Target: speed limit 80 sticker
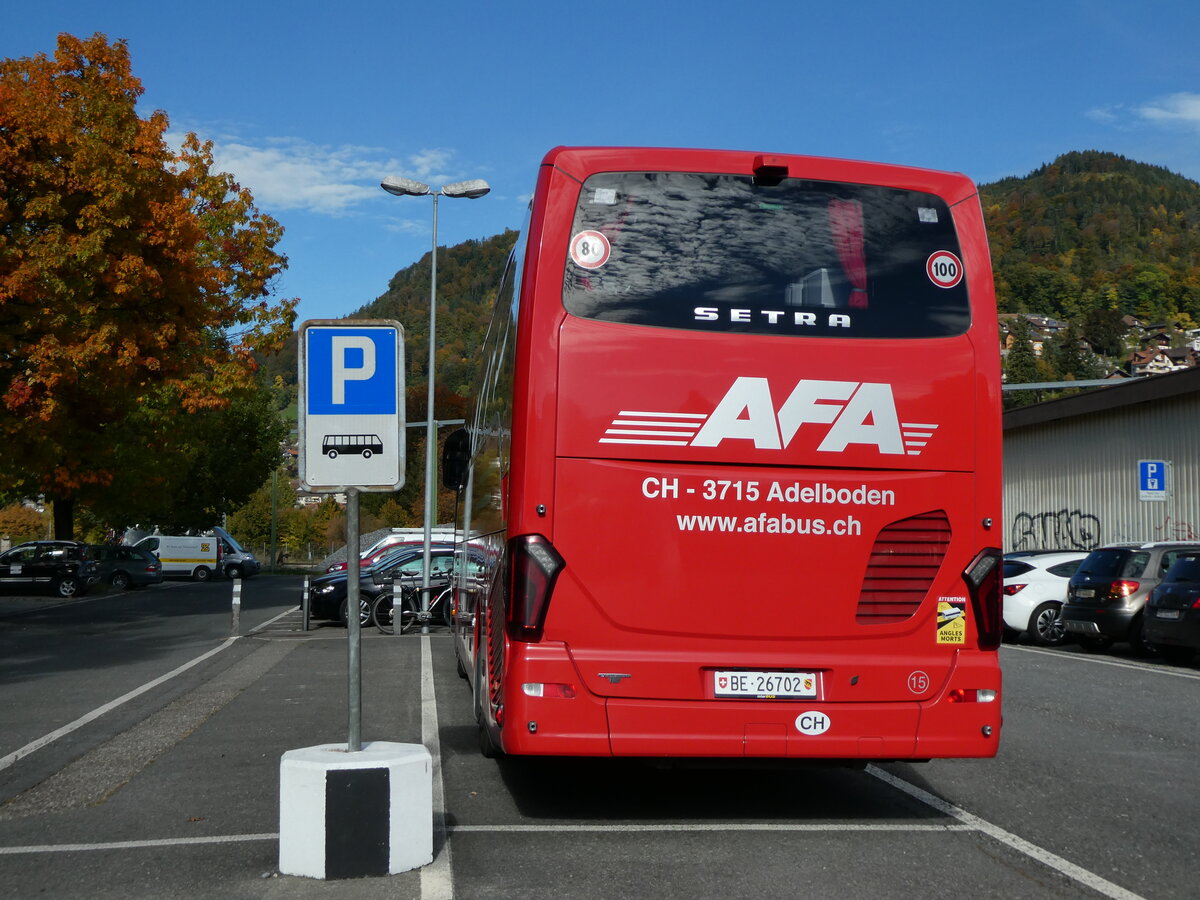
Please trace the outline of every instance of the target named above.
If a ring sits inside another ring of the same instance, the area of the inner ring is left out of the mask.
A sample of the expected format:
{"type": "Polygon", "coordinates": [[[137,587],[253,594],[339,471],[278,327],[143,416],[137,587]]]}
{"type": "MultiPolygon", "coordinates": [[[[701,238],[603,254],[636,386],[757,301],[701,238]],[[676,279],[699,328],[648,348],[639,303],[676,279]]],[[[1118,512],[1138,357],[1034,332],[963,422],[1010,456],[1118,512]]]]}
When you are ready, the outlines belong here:
{"type": "Polygon", "coordinates": [[[598,269],[608,261],[611,251],[610,243],[605,235],[597,231],[588,230],[579,232],[571,239],[570,248],[570,257],[575,264],[585,269],[598,269]]]}
{"type": "Polygon", "coordinates": [[[963,265],[958,256],[952,252],[943,250],[931,254],[926,263],[926,271],[929,278],[935,285],[941,288],[953,288],[961,282],[963,275],[963,265]]]}

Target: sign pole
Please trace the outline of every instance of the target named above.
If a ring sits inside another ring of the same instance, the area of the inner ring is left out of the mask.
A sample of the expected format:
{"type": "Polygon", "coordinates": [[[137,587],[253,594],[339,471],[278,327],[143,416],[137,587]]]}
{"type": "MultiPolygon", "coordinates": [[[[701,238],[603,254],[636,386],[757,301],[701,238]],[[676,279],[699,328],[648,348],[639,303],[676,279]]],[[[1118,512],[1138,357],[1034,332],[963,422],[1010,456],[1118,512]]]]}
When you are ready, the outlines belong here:
{"type": "Polygon", "coordinates": [[[433,858],[433,761],[424,745],[362,740],[361,579],[360,492],[393,492],[404,485],[404,358],[402,325],[392,320],[314,320],[301,325],[299,344],[299,471],[304,490],[346,496],[348,712],[348,741],[287,751],[280,762],[279,872],[318,878],[353,878],[402,872],[429,863],[433,858]]]}
{"type": "Polygon", "coordinates": [[[361,641],[360,608],[359,490],[352,487],[347,489],[347,580],[348,684],[348,732],[347,751],[354,752],[361,751],[361,641]]]}

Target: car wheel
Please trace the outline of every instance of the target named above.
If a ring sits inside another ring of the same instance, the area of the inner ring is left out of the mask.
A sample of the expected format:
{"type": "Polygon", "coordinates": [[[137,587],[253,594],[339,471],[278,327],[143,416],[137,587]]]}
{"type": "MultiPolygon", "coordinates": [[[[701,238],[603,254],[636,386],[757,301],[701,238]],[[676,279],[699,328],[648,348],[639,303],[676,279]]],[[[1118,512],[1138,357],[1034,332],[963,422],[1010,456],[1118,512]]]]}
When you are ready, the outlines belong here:
{"type": "Polygon", "coordinates": [[[1129,642],[1136,653],[1140,655],[1150,655],[1154,652],[1151,646],[1144,641],[1143,630],[1143,616],[1139,613],[1134,619],[1130,626],[1128,637],[1129,642]]]}
{"type": "Polygon", "coordinates": [[[199,566],[194,571],[192,575],[193,579],[198,582],[207,582],[211,576],[211,572],[206,566],[199,566]]]}
{"type": "Polygon", "coordinates": [[[1114,639],[1108,636],[1101,635],[1078,636],[1078,641],[1081,647],[1089,651],[1099,651],[1107,649],[1113,645],[1114,639]]]}
{"type": "Polygon", "coordinates": [[[82,593],[81,585],[78,579],[74,576],[69,575],[61,577],[55,584],[55,592],[61,597],[66,598],[70,598],[82,593]]]}
{"type": "Polygon", "coordinates": [[[1066,634],[1062,619],[1061,604],[1053,602],[1045,602],[1038,606],[1031,615],[1028,631],[1034,643],[1044,646],[1058,646],[1065,642],[1066,634]]]}
{"type": "MultiPolygon", "coordinates": [[[[359,600],[360,612],[360,627],[370,626],[371,621],[371,605],[368,598],[360,596],[359,600]]],[[[342,602],[339,612],[339,618],[344,626],[348,626],[348,598],[342,602]]]]}
{"type": "Polygon", "coordinates": [[[233,565],[226,568],[225,571],[228,578],[233,579],[239,579],[243,577],[240,567],[236,565],[233,565]]]}
{"type": "Polygon", "coordinates": [[[130,588],[131,580],[129,574],[123,571],[116,571],[111,575],[110,582],[113,587],[119,589],[124,590],[130,588]]]}

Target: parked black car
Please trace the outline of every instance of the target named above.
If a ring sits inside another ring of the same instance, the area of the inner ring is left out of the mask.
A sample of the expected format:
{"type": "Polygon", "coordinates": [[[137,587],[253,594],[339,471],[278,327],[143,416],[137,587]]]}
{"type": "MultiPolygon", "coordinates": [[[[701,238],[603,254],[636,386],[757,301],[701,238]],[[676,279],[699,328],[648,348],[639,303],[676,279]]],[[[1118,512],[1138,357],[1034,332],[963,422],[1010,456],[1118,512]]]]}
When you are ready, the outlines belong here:
{"type": "MultiPolygon", "coordinates": [[[[396,579],[420,577],[423,565],[423,547],[419,545],[406,545],[390,554],[373,567],[360,569],[360,605],[362,609],[361,623],[369,623],[370,602],[381,592],[390,589],[391,584],[383,579],[396,579]]],[[[310,617],[318,619],[338,619],[346,623],[347,573],[343,571],[320,576],[311,582],[309,592],[310,617]]],[[[440,575],[453,569],[454,545],[447,544],[431,545],[431,576],[440,575]]]]}
{"type": "Polygon", "coordinates": [[[1151,593],[1145,608],[1143,630],[1144,639],[1152,648],[1169,661],[1180,664],[1190,662],[1200,647],[1200,553],[1180,557],[1168,571],[1163,580],[1151,593]]]}
{"type": "Polygon", "coordinates": [[[81,596],[99,576],[97,564],[86,544],[70,541],[36,541],[19,544],[0,555],[0,586],[39,589],[65,597],[81,596]]]}
{"type": "Polygon", "coordinates": [[[162,564],[153,553],[138,547],[129,546],[95,545],[90,549],[98,564],[99,580],[121,589],[161,583],[163,579],[162,564]]]}
{"type": "Polygon", "coordinates": [[[1137,650],[1148,651],[1143,637],[1144,609],[1149,592],[1158,585],[1169,568],[1181,557],[1200,551],[1200,544],[1181,542],[1154,542],[1141,544],[1128,543],[1112,544],[1093,550],[1081,564],[1071,579],[1062,613],[1064,628],[1076,636],[1083,648],[1102,649],[1118,641],[1129,641],[1137,650]]]}

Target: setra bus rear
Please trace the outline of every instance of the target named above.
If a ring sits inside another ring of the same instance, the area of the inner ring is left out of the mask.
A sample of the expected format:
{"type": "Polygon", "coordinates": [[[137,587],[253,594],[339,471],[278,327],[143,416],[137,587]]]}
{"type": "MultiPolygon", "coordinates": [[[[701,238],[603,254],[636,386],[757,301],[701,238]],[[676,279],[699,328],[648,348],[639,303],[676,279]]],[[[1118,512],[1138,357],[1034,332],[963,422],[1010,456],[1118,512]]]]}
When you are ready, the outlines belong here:
{"type": "Polygon", "coordinates": [[[478,710],[488,739],[508,753],[871,759],[992,756],[1000,731],[999,609],[1000,438],[998,345],[987,242],[974,186],[961,175],[845,161],[739,152],[560,148],[545,157],[533,203],[515,316],[511,464],[501,486],[507,564],[485,598],[479,627],[478,710]]]}

